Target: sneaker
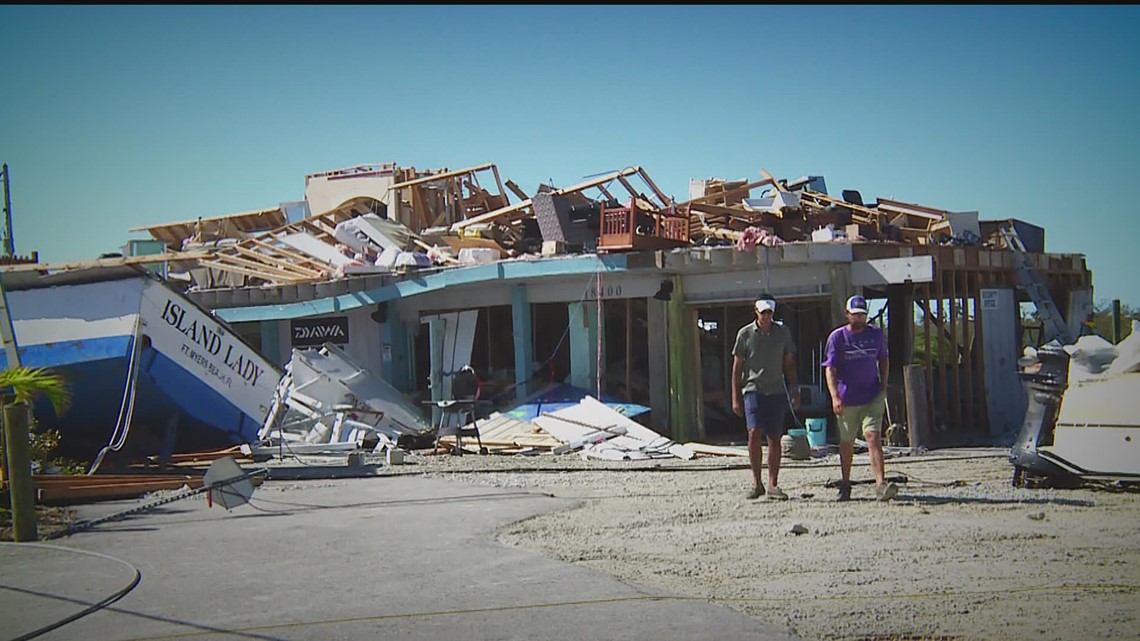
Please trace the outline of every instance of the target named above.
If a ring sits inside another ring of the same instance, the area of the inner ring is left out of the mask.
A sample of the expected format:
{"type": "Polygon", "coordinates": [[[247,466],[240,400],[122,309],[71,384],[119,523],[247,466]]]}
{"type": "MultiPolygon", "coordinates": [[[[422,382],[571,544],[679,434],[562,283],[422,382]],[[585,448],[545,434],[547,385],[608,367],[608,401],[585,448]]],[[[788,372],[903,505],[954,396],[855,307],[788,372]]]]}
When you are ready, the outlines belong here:
{"type": "Polygon", "coordinates": [[[876,489],[876,494],[879,501],[888,501],[892,499],[897,495],[898,489],[897,485],[893,482],[888,482],[882,485],[878,485],[876,489]]]}
{"type": "Polygon", "coordinates": [[[784,492],[777,486],[773,486],[768,488],[768,500],[787,500],[789,499],[788,495],[784,492]]]}
{"type": "Polygon", "coordinates": [[[847,484],[841,483],[839,486],[839,491],[837,501],[842,502],[850,501],[851,497],[851,486],[848,482],[847,484]]]}
{"type": "Polygon", "coordinates": [[[765,494],[764,488],[761,484],[753,488],[749,493],[746,498],[750,500],[756,499],[765,494]]]}

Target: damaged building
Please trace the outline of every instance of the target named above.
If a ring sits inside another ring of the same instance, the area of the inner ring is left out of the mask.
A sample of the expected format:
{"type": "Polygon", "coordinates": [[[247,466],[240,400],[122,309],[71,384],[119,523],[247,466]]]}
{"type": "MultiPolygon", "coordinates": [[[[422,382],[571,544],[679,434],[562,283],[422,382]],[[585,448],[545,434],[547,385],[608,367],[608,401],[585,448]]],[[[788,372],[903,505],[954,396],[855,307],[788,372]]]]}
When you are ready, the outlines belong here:
{"type": "Polygon", "coordinates": [[[731,351],[737,330],[752,319],[752,302],[763,292],[777,297],[776,320],[790,328],[797,346],[796,361],[803,403],[794,418],[828,418],[835,428],[820,360],[828,333],[844,321],[843,300],[857,292],[872,301],[872,321],[887,330],[892,354],[888,406],[890,421],[909,426],[911,444],[942,446],[1010,441],[1021,423],[1027,401],[1015,366],[1024,344],[1040,344],[1060,331],[1045,314],[1039,328],[1022,321],[1022,303],[1054,304],[1070,332],[1092,311],[1092,281],[1083,255],[1046,253],[1044,229],[1018,218],[983,219],[978,212],[956,212],[884,198],[866,202],[857,190],[831,196],[821,175],[779,180],[762,170],[757,180],[693,179],[685,201],[663,193],[641,166],[607,173],[564,188],[542,184],[530,195],[491,165],[422,171],[387,162],[307,175],[304,200],[261,211],[140,228],[160,244],[167,279],[184,284],[191,299],[227,322],[268,360],[283,366],[294,350],[332,343],[418,404],[441,396],[451,375],[467,364],[477,372],[485,397],[501,408],[562,384],[606,398],[647,406],[643,422],[676,442],[726,440],[743,434],[743,421],[731,411],[731,351]]]}

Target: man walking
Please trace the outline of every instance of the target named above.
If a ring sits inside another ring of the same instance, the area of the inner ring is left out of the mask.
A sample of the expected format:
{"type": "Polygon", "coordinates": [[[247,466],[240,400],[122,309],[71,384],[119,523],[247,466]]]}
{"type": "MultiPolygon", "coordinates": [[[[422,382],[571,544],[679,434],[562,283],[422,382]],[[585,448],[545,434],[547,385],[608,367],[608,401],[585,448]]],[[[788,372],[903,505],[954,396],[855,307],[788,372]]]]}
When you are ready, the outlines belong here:
{"type": "Polygon", "coordinates": [[[846,305],[847,324],[833,330],[827,340],[823,364],[839,428],[841,479],[838,501],[849,501],[851,492],[850,474],[854,441],[860,432],[866,440],[876,481],[876,497],[882,501],[888,501],[897,494],[897,485],[885,481],[884,458],[880,436],[889,368],[889,356],[885,335],[881,329],[867,324],[868,306],[864,296],[856,295],[848,299],[846,305]]]}
{"type": "Polygon", "coordinates": [[[795,347],[789,330],[772,321],[777,302],[770,296],[765,295],[755,302],[754,309],[755,320],[742,327],[738,332],[733,350],[732,384],[733,410],[736,415],[745,417],[748,434],[748,450],[754,486],[746,497],[753,500],[766,493],[761,476],[763,441],[766,437],[769,449],[767,459],[768,475],[768,499],[785,500],[789,497],[778,487],[778,477],[782,453],[780,443],[788,399],[785,383],[792,389],[792,409],[798,408],[800,399],[793,356],[795,347]]]}

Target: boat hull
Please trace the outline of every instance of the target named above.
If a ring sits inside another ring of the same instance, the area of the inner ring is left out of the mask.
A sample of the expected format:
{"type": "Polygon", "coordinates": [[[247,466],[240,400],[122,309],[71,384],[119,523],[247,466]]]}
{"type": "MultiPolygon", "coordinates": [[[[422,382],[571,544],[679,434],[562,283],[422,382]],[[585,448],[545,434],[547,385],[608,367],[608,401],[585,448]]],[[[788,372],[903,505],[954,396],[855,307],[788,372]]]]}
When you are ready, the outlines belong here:
{"type": "Polygon", "coordinates": [[[254,441],[268,411],[280,372],[227,327],[155,278],[141,277],[11,292],[7,295],[23,366],[48,368],[62,375],[72,394],[71,408],[58,415],[43,398],[35,402],[34,413],[40,429],[59,429],[61,436],[60,456],[89,461],[124,428],[130,427],[121,458],[210,449],[254,441]]]}

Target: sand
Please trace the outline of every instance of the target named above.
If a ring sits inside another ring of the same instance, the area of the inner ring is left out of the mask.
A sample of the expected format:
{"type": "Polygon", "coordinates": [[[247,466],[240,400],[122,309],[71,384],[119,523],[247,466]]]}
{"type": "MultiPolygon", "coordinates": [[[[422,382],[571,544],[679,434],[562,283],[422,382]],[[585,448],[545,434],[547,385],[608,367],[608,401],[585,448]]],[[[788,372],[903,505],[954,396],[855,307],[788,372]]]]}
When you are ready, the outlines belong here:
{"type": "MultiPolygon", "coordinates": [[[[855,485],[852,502],[836,503],[836,490],[824,485],[839,477],[837,456],[784,463],[779,485],[792,497],[788,501],[746,500],[751,481],[745,457],[718,457],[617,462],[583,461],[575,455],[499,456],[411,456],[409,465],[389,468],[384,472],[423,474],[483,486],[540,491],[576,500],[573,507],[506,526],[496,535],[503,544],[530,549],[559,560],[601,570],[629,583],[678,596],[716,601],[808,639],[1140,639],[1140,493],[1101,488],[1070,490],[1013,488],[1004,449],[944,450],[887,459],[887,476],[906,476],[895,501],[876,502],[873,485],[855,485]]],[[[856,457],[853,479],[871,480],[866,455],[856,457]]]]}

